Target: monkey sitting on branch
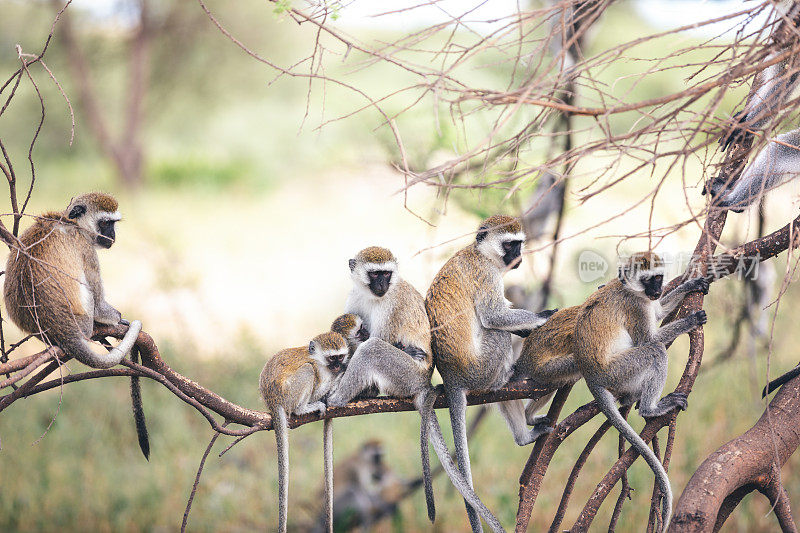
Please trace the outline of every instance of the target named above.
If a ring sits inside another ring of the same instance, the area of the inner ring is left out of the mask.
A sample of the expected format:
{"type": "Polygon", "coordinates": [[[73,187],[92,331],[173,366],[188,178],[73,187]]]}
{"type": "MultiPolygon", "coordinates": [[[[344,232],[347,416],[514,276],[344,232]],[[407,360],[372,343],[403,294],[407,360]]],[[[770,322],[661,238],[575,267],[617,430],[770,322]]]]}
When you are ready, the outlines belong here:
{"type": "Polygon", "coordinates": [[[662,298],[664,269],[662,260],[652,252],[633,254],[619,269],[618,277],[594,292],[578,310],[575,325],[574,357],[581,374],[603,413],[614,427],[623,435],[645,460],[654,473],[662,494],[662,530],[667,531],[672,511],[672,493],[666,472],[658,458],[620,413],[615,404],[616,398],[624,405],[632,405],[638,401],[640,414],[645,418],[659,417],[677,408],[683,410],[687,405],[687,395],[675,392],[660,399],[667,377],[668,358],[665,344],[706,323],[706,312],[701,310],[659,328],[657,323],[674,309],[688,292],[699,291],[707,293],[708,281],[702,277],[687,281],[662,298]]]}
{"type": "Polygon", "coordinates": [[[457,468],[450,456],[433,408],[436,395],[430,381],[433,370],[433,360],[431,350],[431,330],[423,299],[413,286],[401,278],[397,271],[397,261],[391,251],[385,248],[374,246],[361,250],[349,263],[353,286],[346,303],[346,312],[360,315],[369,331],[370,339],[358,347],[341,379],[329,396],[328,405],[341,407],[370,387],[376,387],[379,393],[397,397],[411,397],[420,414],[420,448],[424,489],[429,520],[435,521],[435,510],[428,447],[429,439],[439,459],[454,486],[478,511],[495,531],[503,531],[500,523],[479,499],[457,468]]]}
{"type": "Polygon", "coordinates": [[[73,199],[64,213],[49,212],[42,215],[20,237],[21,249],[12,250],[8,258],[5,275],[4,292],[5,303],[12,320],[20,329],[62,349],[66,354],[93,368],[107,368],[117,365],[131,349],[141,329],[141,324],[137,319],[130,323],[128,331],[118,346],[103,354],[93,351],[90,339],[95,323],[106,325],[126,324],[117,310],[106,301],[100,271],[96,248],[110,248],[115,242],[115,223],[121,219],[116,200],[110,195],[99,193],[87,193],[73,199]]]}
{"type": "MultiPolygon", "coordinates": [[[[522,309],[511,309],[504,295],[503,274],[519,266],[525,235],[519,219],[502,215],[495,215],[485,220],[478,229],[474,242],[458,252],[442,267],[429,288],[425,302],[432,329],[432,344],[437,368],[442,377],[449,407],[459,470],[471,488],[472,480],[466,430],[466,392],[473,390],[493,390],[505,385],[511,377],[515,360],[511,341],[512,333],[525,337],[544,323],[553,311],[537,313],[522,309]]],[[[506,401],[496,405],[507,422],[518,445],[527,445],[552,429],[545,423],[530,429],[520,429],[526,422],[511,419],[517,414],[506,401]]],[[[467,502],[467,511],[473,533],[482,531],[477,511],[467,502]]]]}
{"type": "MultiPolygon", "coordinates": [[[[5,273],[4,290],[5,305],[12,320],[21,330],[35,336],[47,344],[59,347],[65,354],[90,367],[102,369],[115,366],[131,351],[141,330],[141,321],[135,320],[129,323],[123,319],[120,312],[106,301],[96,248],[109,249],[116,241],[115,225],[121,218],[116,199],[107,194],[93,192],[74,197],[64,212],[49,212],[42,215],[20,237],[21,248],[10,250],[5,273]],[[106,325],[130,325],[120,344],[103,353],[96,352],[90,339],[95,323],[106,325]]],[[[139,378],[135,375],[131,380],[131,392],[134,414],[140,446],[145,457],[149,457],[149,441],[141,401],[139,378]]]]}
{"type": "MultiPolygon", "coordinates": [[[[316,336],[307,347],[290,348],[280,351],[266,363],[260,375],[259,388],[263,399],[273,419],[278,453],[279,481],[279,519],[278,530],[282,533],[287,531],[289,464],[288,429],[288,417],[293,414],[304,414],[317,411],[321,414],[325,414],[326,406],[322,400],[328,393],[345,365],[349,352],[347,341],[338,333],[328,332],[316,336]]],[[[328,468],[332,462],[331,423],[325,419],[323,443],[325,466],[325,496],[328,531],[332,531],[332,468],[328,468]]]]}

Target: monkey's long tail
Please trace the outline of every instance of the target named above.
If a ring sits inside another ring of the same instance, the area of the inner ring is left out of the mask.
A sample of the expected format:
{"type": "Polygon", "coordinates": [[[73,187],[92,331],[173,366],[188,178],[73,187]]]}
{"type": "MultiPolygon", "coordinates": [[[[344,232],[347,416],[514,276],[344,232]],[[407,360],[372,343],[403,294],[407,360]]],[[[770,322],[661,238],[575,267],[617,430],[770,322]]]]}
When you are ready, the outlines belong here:
{"type": "Polygon", "coordinates": [[[63,349],[66,354],[73,357],[82,363],[93,368],[101,369],[110,368],[118,364],[131,350],[135,343],[142,326],[141,321],[135,320],[130,323],[128,330],[119,345],[115,347],[103,354],[95,353],[92,349],[89,341],[85,338],[79,335],[73,336],[68,335],[63,338],[54,339],[59,347],[63,349]]]}
{"type": "Polygon", "coordinates": [[[274,412],[274,420],[273,422],[278,454],[279,481],[278,479],[279,501],[279,522],[278,529],[280,533],[286,533],[287,529],[288,505],[289,458],[288,435],[288,424],[286,412],[282,406],[278,406],[274,412]]]}
{"type": "Polygon", "coordinates": [[[333,423],[331,419],[325,419],[323,423],[323,444],[324,466],[324,490],[325,510],[326,532],[333,533],[333,439],[333,423]]]}
{"type": "Polygon", "coordinates": [[[663,532],[667,531],[671,519],[673,496],[667,474],[662,464],[651,449],[622,416],[616,406],[616,402],[613,395],[606,388],[589,386],[590,390],[593,394],[603,412],[611,423],[642,456],[653,471],[663,496],[662,505],[662,516],[663,532]]]}
{"type": "Polygon", "coordinates": [[[432,387],[426,392],[421,394],[424,412],[422,415],[429,425],[429,439],[439,460],[452,483],[462,496],[480,515],[494,532],[505,532],[499,521],[483,503],[463,476],[451,457],[445,441],[437,418],[434,413],[433,406],[436,396],[432,387]]]}
{"type": "Polygon", "coordinates": [[[429,454],[429,441],[430,419],[433,415],[433,406],[436,395],[430,393],[429,389],[415,396],[415,404],[421,415],[420,432],[420,446],[422,469],[422,474],[428,517],[431,522],[434,522],[436,513],[429,454]]]}
{"type": "Polygon", "coordinates": [[[779,377],[769,382],[762,392],[762,398],[766,396],[798,375],[800,375],[800,364],[798,366],[779,377]]]}
{"type": "MultiPolygon", "coordinates": [[[[139,445],[144,456],[149,461],[150,448],[149,437],[143,405],[141,390],[141,385],[139,376],[131,376],[130,385],[130,389],[133,414],[139,445]]],[[[139,363],[139,354],[138,349],[135,345],[131,350],[131,361],[135,363],[139,363]]]]}

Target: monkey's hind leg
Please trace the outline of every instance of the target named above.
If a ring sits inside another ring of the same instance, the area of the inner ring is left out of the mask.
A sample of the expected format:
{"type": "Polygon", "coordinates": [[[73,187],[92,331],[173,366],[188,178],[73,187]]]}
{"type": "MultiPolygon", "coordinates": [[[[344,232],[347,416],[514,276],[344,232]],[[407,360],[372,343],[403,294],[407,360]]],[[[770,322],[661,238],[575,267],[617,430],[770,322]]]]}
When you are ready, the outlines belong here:
{"type": "Polygon", "coordinates": [[[632,349],[639,350],[645,361],[652,360],[651,366],[642,380],[639,411],[640,415],[644,418],[651,418],[661,416],[677,408],[685,411],[688,404],[686,395],[682,393],[672,393],[661,399],[661,394],[666,383],[668,360],[666,349],[662,343],[653,343],[632,349]]]}
{"type": "Polygon", "coordinates": [[[555,393],[556,391],[554,390],[539,398],[530,400],[525,407],[525,417],[527,425],[534,426],[541,424],[551,425],[552,423],[546,415],[537,415],[538,412],[548,403],[555,393]]]}

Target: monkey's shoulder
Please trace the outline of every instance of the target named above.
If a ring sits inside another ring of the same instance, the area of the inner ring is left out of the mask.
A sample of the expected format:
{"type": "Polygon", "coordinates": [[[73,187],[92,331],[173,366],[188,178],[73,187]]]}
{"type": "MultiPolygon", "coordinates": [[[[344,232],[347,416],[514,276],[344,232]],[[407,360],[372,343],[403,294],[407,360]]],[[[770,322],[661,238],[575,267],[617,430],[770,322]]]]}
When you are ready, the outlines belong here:
{"type": "Polygon", "coordinates": [[[288,348],[280,351],[267,361],[264,368],[263,373],[274,379],[281,379],[295,373],[306,364],[315,364],[308,351],[308,347],[296,347],[294,348],[288,348]]]}
{"type": "Polygon", "coordinates": [[[35,222],[20,235],[20,241],[26,248],[26,253],[34,257],[41,257],[53,251],[58,251],[59,256],[63,256],[79,242],[79,231],[76,224],[57,212],[48,212],[42,214],[35,222]]]}
{"type": "Polygon", "coordinates": [[[488,261],[474,246],[470,245],[458,252],[446,262],[434,279],[426,295],[425,304],[431,325],[439,326],[457,321],[462,322],[471,322],[475,311],[474,307],[481,294],[481,287],[491,286],[500,289],[502,285],[502,278],[492,275],[492,268],[488,261]]]}

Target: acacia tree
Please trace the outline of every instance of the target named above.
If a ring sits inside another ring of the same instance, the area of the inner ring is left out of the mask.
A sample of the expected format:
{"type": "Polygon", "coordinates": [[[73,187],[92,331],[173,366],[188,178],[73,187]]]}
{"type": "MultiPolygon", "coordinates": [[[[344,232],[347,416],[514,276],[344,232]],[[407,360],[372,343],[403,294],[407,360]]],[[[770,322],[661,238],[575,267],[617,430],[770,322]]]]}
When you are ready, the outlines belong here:
{"type": "MultiPolygon", "coordinates": [[[[521,215],[531,215],[551,190],[558,194],[557,210],[563,217],[563,190],[576,183],[576,165],[587,157],[610,157],[610,163],[575,192],[581,200],[604,194],[644,170],[656,175],[655,186],[642,198],[632,198],[630,207],[648,203],[652,212],[672,170],[686,168],[689,158],[703,159],[703,173],[683,176],[680,186],[687,190],[696,183],[735,183],[753,152],[762,147],[797,111],[798,99],[782,94],[767,124],[750,135],[737,136],[720,163],[710,163],[706,147],[730,131],[733,121],[716,117],[726,93],[743,80],[753,80],[748,99],[752,100],[763,79],[758,75],[771,65],[784,64],[787,79],[797,75],[800,46],[800,3],[792,2],[787,10],[778,9],[777,2],[764,1],[706,23],[740,19],[734,39],[723,42],[709,41],[710,58],[698,63],[688,60],[698,49],[694,46],[646,59],[642,77],[674,68],[677,63],[693,72],[683,87],[643,101],[627,101],[601,81],[601,71],[643,42],[656,42],[689,27],[645,36],[590,55],[583,48],[585,35],[610,6],[612,0],[565,0],[536,4],[496,21],[487,32],[456,32],[458,28],[470,29],[469,11],[389,42],[362,42],[335,25],[339,4],[316,4],[307,9],[276,1],[280,15],[315,29],[309,55],[285,68],[258,54],[237,38],[202,0],[198,6],[231,44],[280,75],[307,79],[309,91],[334,86],[350,91],[364,102],[352,112],[372,112],[383,118],[397,145],[397,166],[406,189],[423,183],[440,189],[444,195],[463,188],[521,187],[525,182],[547,176],[550,184],[521,215]],[[396,115],[386,110],[386,101],[399,94],[412,95],[404,112],[430,99],[449,110],[449,120],[467,128],[471,120],[490,120],[490,129],[476,141],[463,137],[459,153],[430,168],[417,168],[408,158],[396,115]],[[374,95],[350,81],[351,70],[339,75],[326,70],[326,56],[334,56],[361,70],[384,64],[412,75],[415,82],[382,95],[374,95]],[[468,61],[501,62],[508,74],[501,88],[481,85],[463,71],[468,61]],[[637,162],[625,171],[619,164],[623,154],[637,162]],[[625,117],[631,126],[621,131],[614,121],[625,117]],[[744,23],[766,14],[756,29],[744,23]]],[[[699,467],[678,500],[670,531],[710,531],[719,529],[745,495],[757,489],[769,499],[783,531],[796,530],[778,470],[800,444],[800,379],[796,378],[784,385],[752,428],[715,452],[699,467]]],[[[173,371],[160,356],[155,341],[143,331],[136,342],[143,362],[123,361],[121,369],[89,370],[45,381],[67,358],[56,346],[24,358],[10,359],[21,343],[6,344],[0,320],[0,389],[0,412],[25,397],[77,381],[110,377],[145,377],[157,381],[207,419],[214,433],[194,481],[219,434],[238,437],[230,446],[256,432],[273,428],[269,415],[231,403],[213,391],[173,371]]],[[[728,212],[714,207],[710,197],[704,209],[695,213],[688,202],[686,220],[668,228],[643,227],[625,238],[646,236],[653,247],[664,236],[687,224],[697,228],[697,242],[690,267],[666,286],[668,291],[689,276],[703,275],[714,281],[733,273],[744,257],[763,262],[797,246],[798,217],[773,233],[716,254],[728,212]]],[[[521,473],[516,530],[525,531],[552,458],[563,442],[600,412],[594,401],[560,417],[571,387],[558,389],[547,416],[557,422],[554,431],[536,442],[521,473]]],[[[616,485],[621,487],[608,529],[614,530],[631,490],[625,475],[638,455],[620,443],[619,456],[585,503],[572,531],[588,531],[601,505],[616,485]]],[[[1,170],[8,180],[11,223],[0,223],[0,238],[14,253],[27,253],[17,239],[20,223],[36,184],[32,153],[38,132],[37,128],[29,149],[31,175],[26,190],[20,195],[18,173],[0,138],[1,170]]],[[[19,50],[20,66],[0,88],[3,98],[0,119],[23,81],[38,90],[32,69],[40,67],[56,80],[43,61],[66,5],[62,8],[40,53],[32,55],[19,50]]],[[[680,437],[676,424],[679,411],[648,420],[641,434],[668,468],[675,440],[680,437]],[[664,450],[656,434],[666,427],[664,450]]],[[[606,421],[585,444],[565,484],[549,530],[559,531],[580,471],[610,426],[606,421]]],[[[327,410],[324,419],[415,409],[410,400],[378,397],[327,410]]],[[[538,397],[551,392],[526,381],[510,383],[499,390],[470,393],[469,404],[538,397]]],[[[702,364],[704,346],[703,330],[691,331],[687,362],[676,390],[689,396],[702,364]]],[[[687,315],[703,307],[703,295],[692,293],[665,323],[687,315]]],[[[658,492],[654,487],[648,531],[659,529],[658,492]]],[[[97,340],[123,336],[125,326],[97,328],[97,340]]],[[[321,419],[318,413],[291,417],[291,428],[321,419]]],[[[553,244],[563,240],[556,222],[553,244]]],[[[44,100],[39,96],[42,112],[38,129],[44,119],[44,100]]],[[[447,407],[442,394],[435,407],[447,407]]],[[[403,12],[389,12],[384,16],[402,16],[403,12]]]]}

